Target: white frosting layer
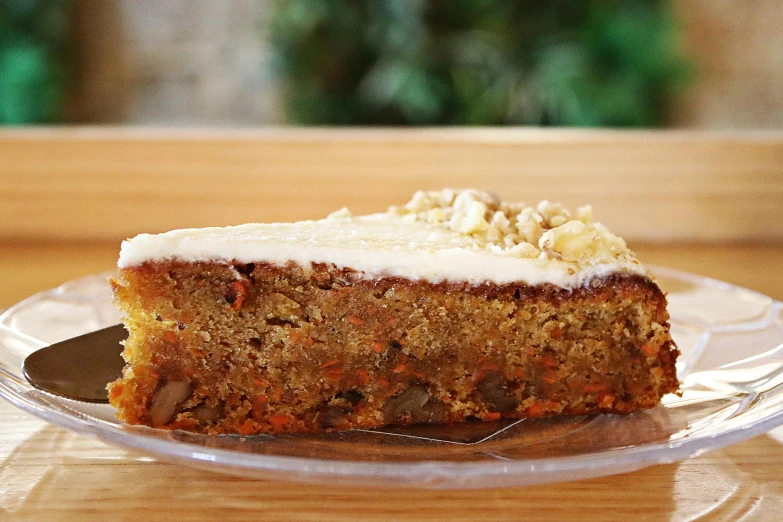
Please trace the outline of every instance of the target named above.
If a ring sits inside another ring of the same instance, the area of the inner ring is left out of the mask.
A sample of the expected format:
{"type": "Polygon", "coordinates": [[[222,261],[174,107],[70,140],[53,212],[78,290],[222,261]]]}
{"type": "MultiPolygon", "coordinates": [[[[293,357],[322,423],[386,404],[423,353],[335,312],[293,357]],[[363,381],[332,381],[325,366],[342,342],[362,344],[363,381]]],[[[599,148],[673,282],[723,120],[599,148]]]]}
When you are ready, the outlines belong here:
{"type": "MultiPolygon", "coordinates": [[[[526,248],[504,248],[495,243],[482,242],[473,235],[453,230],[441,223],[427,223],[399,212],[352,217],[346,213],[318,221],[306,221],[294,223],[252,224],[222,228],[182,229],[156,235],[144,234],[123,242],[118,264],[121,269],[152,261],[178,260],[188,262],[208,261],[230,263],[266,262],[281,265],[292,262],[305,266],[315,263],[329,263],[358,271],[359,278],[374,278],[384,276],[398,276],[413,280],[442,281],[465,281],[472,284],[521,282],[531,285],[549,283],[566,288],[580,286],[592,278],[619,272],[645,274],[644,270],[627,250],[606,255],[595,255],[569,260],[552,250],[561,236],[543,233],[540,239],[540,250],[527,242],[523,244],[526,248]]],[[[566,243],[573,248],[574,241],[570,238],[566,243]]]]}

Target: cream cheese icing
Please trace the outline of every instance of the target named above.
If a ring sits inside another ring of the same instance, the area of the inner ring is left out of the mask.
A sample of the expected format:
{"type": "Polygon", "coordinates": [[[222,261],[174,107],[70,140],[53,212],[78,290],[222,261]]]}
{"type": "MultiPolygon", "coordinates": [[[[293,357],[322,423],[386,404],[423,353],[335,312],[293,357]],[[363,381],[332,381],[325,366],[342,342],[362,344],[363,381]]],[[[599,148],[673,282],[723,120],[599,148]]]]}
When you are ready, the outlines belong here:
{"type": "Polygon", "coordinates": [[[646,272],[621,239],[593,220],[590,207],[581,207],[574,217],[560,205],[542,202],[534,209],[521,204],[503,202],[489,193],[473,190],[418,192],[406,206],[392,208],[385,213],[353,217],[345,208],[321,220],[290,223],[252,224],[220,228],[183,229],[159,234],[142,234],[123,242],[118,267],[126,268],[153,261],[265,262],[281,265],[291,262],[307,267],[314,263],[327,263],[357,271],[358,279],[394,276],[415,280],[439,281],[464,281],[471,284],[520,282],[531,285],[549,283],[566,288],[581,286],[593,278],[620,272],[642,274],[646,272]]]}

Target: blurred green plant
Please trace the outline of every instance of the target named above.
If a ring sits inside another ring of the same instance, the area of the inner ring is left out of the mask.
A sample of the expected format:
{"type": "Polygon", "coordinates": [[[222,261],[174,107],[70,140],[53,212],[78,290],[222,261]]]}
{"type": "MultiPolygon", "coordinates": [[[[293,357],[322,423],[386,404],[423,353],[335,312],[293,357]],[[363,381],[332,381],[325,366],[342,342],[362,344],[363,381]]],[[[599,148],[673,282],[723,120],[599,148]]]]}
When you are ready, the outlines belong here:
{"type": "Polygon", "coordinates": [[[0,124],[24,124],[57,122],[62,119],[67,76],[66,59],[68,35],[69,0],[0,0],[0,124]]]}
{"type": "Polygon", "coordinates": [[[668,3],[662,0],[517,0],[278,0],[273,13],[271,31],[289,119],[299,124],[484,125],[508,124],[647,127],[663,125],[669,100],[689,81],[690,67],[678,47],[677,28],[668,3]]]}

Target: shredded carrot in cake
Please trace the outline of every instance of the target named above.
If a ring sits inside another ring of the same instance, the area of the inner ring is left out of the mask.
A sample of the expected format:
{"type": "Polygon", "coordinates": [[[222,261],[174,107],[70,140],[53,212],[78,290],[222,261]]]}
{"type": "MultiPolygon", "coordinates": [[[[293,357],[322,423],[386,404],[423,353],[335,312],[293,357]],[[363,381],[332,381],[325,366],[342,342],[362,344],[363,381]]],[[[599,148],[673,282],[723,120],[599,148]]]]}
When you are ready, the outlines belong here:
{"type": "Polygon", "coordinates": [[[239,281],[235,281],[232,285],[232,287],[236,293],[236,297],[230,307],[234,310],[239,310],[244,303],[247,296],[247,288],[244,283],[239,281]]]}
{"type": "Polygon", "coordinates": [[[291,422],[293,419],[289,415],[283,414],[276,414],[267,418],[267,421],[277,430],[281,429],[291,422]]]}

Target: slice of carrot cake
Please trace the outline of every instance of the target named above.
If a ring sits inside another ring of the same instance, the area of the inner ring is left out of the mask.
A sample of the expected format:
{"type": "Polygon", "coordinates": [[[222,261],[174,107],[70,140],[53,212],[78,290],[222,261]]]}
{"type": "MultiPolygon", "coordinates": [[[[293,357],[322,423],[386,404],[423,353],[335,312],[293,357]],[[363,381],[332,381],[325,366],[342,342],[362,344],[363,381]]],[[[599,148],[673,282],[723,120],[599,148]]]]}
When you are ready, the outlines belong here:
{"type": "Polygon", "coordinates": [[[155,235],[143,234],[122,243],[118,276],[112,283],[117,305],[127,314],[124,322],[130,333],[123,350],[127,365],[122,378],[108,386],[110,400],[127,423],[216,434],[302,433],[427,422],[440,423],[609,412],[624,413],[655,406],[663,395],[678,390],[675,362],[678,352],[670,336],[665,296],[621,239],[593,220],[589,206],[571,214],[560,205],[542,202],[536,207],[502,201],[483,191],[418,192],[408,204],[377,215],[353,216],[344,208],[324,220],[181,230],[155,235]]]}

